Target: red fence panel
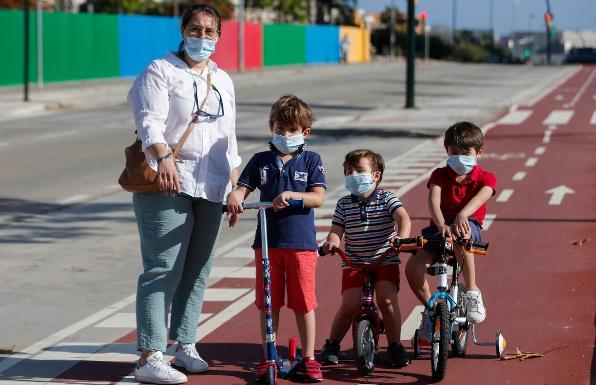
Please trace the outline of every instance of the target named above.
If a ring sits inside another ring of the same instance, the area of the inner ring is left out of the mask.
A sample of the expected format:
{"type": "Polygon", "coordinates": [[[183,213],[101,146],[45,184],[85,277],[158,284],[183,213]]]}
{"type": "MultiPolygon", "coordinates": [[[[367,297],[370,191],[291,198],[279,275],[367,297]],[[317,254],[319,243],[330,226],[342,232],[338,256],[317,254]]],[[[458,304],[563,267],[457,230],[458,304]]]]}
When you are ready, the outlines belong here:
{"type": "Polygon", "coordinates": [[[239,61],[238,56],[238,23],[233,21],[222,21],[222,27],[221,36],[216,46],[216,50],[212,57],[219,67],[223,68],[225,71],[234,72],[238,70],[238,65],[239,61]]]}
{"type": "Polygon", "coordinates": [[[245,42],[244,65],[246,70],[255,69],[262,69],[263,65],[263,41],[262,24],[258,23],[253,23],[247,22],[244,27],[245,33],[245,42]]]}

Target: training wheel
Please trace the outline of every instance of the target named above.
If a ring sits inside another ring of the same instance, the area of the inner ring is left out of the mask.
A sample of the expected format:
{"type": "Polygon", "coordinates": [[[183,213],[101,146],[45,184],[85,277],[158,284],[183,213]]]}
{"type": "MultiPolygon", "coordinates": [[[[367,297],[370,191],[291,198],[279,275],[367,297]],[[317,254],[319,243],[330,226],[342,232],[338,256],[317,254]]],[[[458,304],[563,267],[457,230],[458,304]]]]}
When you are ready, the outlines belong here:
{"type": "Polygon", "coordinates": [[[291,361],[295,361],[297,356],[297,339],[296,337],[293,337],[289,338],[289,360],[291,361]]]}
{"type": "Polygon", "coordinates": [[[418,357],[419,356],[421,352],[419,343],[418,338],[418,333],[419,333],[418,329],[416,329],[412,340],[412,346],[414,353],[414,357],[418,357]]]}
{"type": "Polygon", "coordinates": [[[495,345],[496,343],[496,352],[497,358],[499,358],[504,354],[506,346],[506,340],[503,336],[500,330],[498,330],[496,334],[496,340],[495,345]]]}

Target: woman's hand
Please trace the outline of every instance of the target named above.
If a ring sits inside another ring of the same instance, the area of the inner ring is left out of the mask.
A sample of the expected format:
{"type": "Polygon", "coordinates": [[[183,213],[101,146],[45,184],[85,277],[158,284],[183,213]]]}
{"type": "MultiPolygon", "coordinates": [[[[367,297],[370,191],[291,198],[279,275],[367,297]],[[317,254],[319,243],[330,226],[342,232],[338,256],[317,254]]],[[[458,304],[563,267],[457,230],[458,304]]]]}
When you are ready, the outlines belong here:
{"type": "Polygon", "coordinates": [[[289,206],[289,205],[288,201],[292,199],[290,191],[284,191],[275,198],[274,199],[272,203],[274,211],[278,211],[283,209],[289,206]]]}
{"type": "Polygon", "coordinates": [[[235,226],[239,220],[240,216],[240,214],[232,214],[228,213],[228,217],[229,227],[231,228],[235,226]]]}
{"type": "Polygon", "coordinates": [[[169,157],[171,158],[165,159],[158,163],[158,182],[160,190],[165,194],[174,197],[181,189],[181,183],[179,175],[177,170],[175,164],[173,157],[169,157]]]}

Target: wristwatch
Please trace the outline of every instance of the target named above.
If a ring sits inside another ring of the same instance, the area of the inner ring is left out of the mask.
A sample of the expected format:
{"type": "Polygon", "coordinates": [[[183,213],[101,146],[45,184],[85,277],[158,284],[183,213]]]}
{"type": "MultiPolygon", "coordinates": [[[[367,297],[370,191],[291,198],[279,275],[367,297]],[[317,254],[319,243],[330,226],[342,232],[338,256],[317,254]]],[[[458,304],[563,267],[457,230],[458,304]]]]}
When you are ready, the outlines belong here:
{"type": "Polygon", "coordinates": [[[173,157],[173,153],[169,152],[169,153],[162,157],[159,157],[157,160],[158,165],[164,160],[168,159],[172,157],[173,157]]]}

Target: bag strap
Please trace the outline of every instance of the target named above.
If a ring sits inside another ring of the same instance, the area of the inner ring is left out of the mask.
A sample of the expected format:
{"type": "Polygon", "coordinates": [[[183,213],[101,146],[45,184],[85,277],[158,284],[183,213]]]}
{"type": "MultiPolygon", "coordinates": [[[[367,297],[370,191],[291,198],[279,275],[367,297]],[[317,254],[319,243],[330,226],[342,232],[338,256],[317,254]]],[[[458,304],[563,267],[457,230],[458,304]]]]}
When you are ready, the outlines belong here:
{"type": "MultiPolygon", "coordinates": [[[[174,151],[173,156],[175,160],[179,152],[194,126],[197,122],[199,118],[198,113],[194,115],[186,129],[186,130],[179,140],[174,151]]],[[[202,110],[206,102],[210,92],[212,86],[211,77],[211,73],[208,67],[207,82],[207,90],[206,95],[200,105],[199,109],[202,110]]]]}

